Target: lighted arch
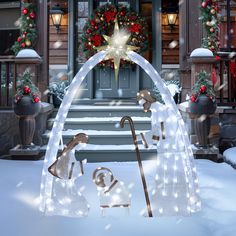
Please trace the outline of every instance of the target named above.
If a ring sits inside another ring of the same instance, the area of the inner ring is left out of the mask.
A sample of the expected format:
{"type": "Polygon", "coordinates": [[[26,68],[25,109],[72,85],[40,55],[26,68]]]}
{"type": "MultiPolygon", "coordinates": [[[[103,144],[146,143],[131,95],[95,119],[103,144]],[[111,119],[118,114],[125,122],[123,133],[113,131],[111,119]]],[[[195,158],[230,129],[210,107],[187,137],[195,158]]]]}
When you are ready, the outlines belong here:
{"type": "MultiPolygon", "coordinates": [[[[46,208],[46,204],[51,200],[53,177],[47,170],[50,164],[55,161],[57,155],[60,139],[66,118],[70,107],[74,97],[78,89],[86,76],[99,62],[103,60],[106,55],[106,51],[103,51],[96,54],[86,62],[76,75],[72,81],[66,93],[56,116],[50,136],[46,152],[42,176],[40,198],[40,210],[45,212],[46,208]]],[[[159,90],[161,94],[166,106],[173,111],[176,116],[179,120],[179,124],[180,130],[183,136],[184,143],[187,154],[185,158],[183,158],[184,165],[186,168],[185,173],[188,178],[190,182],[194,184],[195,188],[193,187],[190,194],[194,194],[197,187],[197,180],[195,174],[196,170],[192,162],[193,158],[193,155],[187,133],[182,118],[178,109],[168,89],[162,80],[158,73],[148,61],[141,56],[134,52],[128,52],[128,57],[135,63],[142,67],[145,71],[150,77],[159,90]],[[191,171],[193,168],[194,172],[191,171]]]]}

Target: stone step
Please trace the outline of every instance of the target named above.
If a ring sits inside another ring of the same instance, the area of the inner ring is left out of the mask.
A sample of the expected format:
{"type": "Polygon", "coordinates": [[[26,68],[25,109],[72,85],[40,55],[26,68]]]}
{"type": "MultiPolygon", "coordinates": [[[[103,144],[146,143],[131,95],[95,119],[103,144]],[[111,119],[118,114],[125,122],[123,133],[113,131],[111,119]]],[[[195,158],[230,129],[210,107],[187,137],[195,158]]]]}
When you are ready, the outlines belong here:
{"type": "MultiPolygon", "coordinates": [[[[74,136],[75,135],[79,133],[86,133],[89,137],[89,144],[102,145],[120,145],[133,144],[133,140],[132,138],[131,131],[109,131],[83,130],[67,130],[69,131],[64,131],[62,132],[63,142],[65,144],[69,142],[74,136]]],[[[43,135],[43,143],[47,145],[49,138],[51,132],[50,131],[46,131],[43,135]]],[[[136,134],[138,134],[142,132],[146,132],[148,130],[138,130],[137,129],[136,134]]]]}
{"type": "MultiPolygon", "coordinates": [[[[64,130],[74,129],[95,130],[101,130],[108,131],[106,130],[115,131],[122,131],[126,130],[126,131],[130,130],[130,127],[127,122],[124,127],[125,128],[120,128],[119,124],[122,117],[107,117],[109,118],[103,117],[85,117],[81,118],[67,118],[64,125],[64,130]]],[[[149,117],[132,117],[134,123],[135,129],[140,130],[150,130],[151,128],[151,121],[149,117]]],[[[55,120],[56,119],[52,118],[48,120],[48,129],[51,129],[55,120]]]]}
{"type": "MultiPolygon", "coordinates": [[[[111,162],[117,161],[121,162],[126,161],[137,161],[137,159],[134,145],[96,145],[88,144],[81,150],[76,150],[75,155],[76,155],[76,159],[79,160],[87,159],[88,162],[111,162]]],[[[153,159],[155,160],[157,153],[157,151],[155,147],[149,148],[151,149],[146,149],[143,145],[139,145],[139,149],[140,155],[142,160],[149,160],[153,159]]],[[[47,145],[41,147],[41,152],[45,153],[47,145]]],[[[59,152],[61,152],[61,149],[59,149],[59,152]]]]}
{"type": "MultiPolygon", "coordinates": [[[[141,107],[137,105],[129,106],[114,106],[84,105],[71,105],[70,109],[67,116],[69,118],[73,118],[94,117],[121,117],[126,116],[147,117],[151,115],[150,113],[144,113],[142,107],[141,107]]],[[[54,110],[52,114],[52,118],[56,117],[58,110],[59,109],[54,109],[54,110]]]]}

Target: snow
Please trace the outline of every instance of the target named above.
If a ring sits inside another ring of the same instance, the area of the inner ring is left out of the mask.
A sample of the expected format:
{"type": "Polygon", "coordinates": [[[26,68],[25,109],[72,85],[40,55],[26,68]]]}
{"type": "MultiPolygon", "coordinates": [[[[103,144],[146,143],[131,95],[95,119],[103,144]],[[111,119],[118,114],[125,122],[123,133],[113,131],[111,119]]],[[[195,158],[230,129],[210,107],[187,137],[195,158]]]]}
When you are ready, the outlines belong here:
{"type": "Polygon", "coordinates": [[[213,53],[208,49],[204,48],[198,48],[194,50],[193,50],[190,56],[191,57],[214,57],[213,53]]]}
{"type": "MultiPolygon", "coordinates": [[[[235,220],[236,216],[236,206],[235,202],[236,196],[236,171],[227,164],[218,164],[205,160],[197,160],[196,165],[198,170],[203,210],[190,217],[179,217],[147,218],[142,217],[138,214],[145,207],[145,203],[137,162],[89,163],[85,166],[85,175],[81,177],[81,189],[84,189],[83,193],[91,205],[91,209],[88,217],[80,219],[52,216],[44,216],[38,209],[38,200],[41,178],[41,173],[43,165],[43,161],[14,161],[0,160],[0,182],[1,190],[0,215],[1,235],[14,236],[28,236],[55,235],[59,236],[64,235],[96,236],[101,235],[106,236],[147,235],[152,236],[156,235],[163,236],[177,235],[206,236],[236,236],[236,230],[235,220]],[[111,169],[115,177],[126,184],[132,194],[130,214],[127,216],[123,209],[119,209],[107,210],[105,217],[101,217],[96,187],[92,181],[92,171],[100,166],[104,166],[111,169]]],[[[152,178],[154,165],[149,161],[145,161],[144,166],[147,180],[150,187],[153,183],[152,178]]]]}
{"type": "Polygon", "coordinates": [[[16,58],[40,58],[40,57],[36,51],[32,49],[22,49],[21,52],[20,50],[16,56],[16,58]]]}
{"type": "Polygon", "coordinates": [[[231,147],[233,148],[230,148],[224,151],[223,156],[224,159],[226,163],[228,163],[234,167],[235,169],[236,167],[236,147],[231,147]]]}
{"type": "MultiPolygon", "coordinates": [[[[90,123],[99,123],[110,122],[108,123],[116,122],[120,122],[120,121],[122,117],[83,117],[79,118],[66,118],[66,123],[86,123],[87,125],[88,121],[90,123]]],[[[147,122],[151,122],[151,119],[148,117],[138,117],[132,116],[132,120],[135,122],[142,122],[146,123],[147,122]]],[[[53,122],[56,120],[53,118],[48,120],[51,122],[53,122]]]]}
{"type": "MultiPolygon", "coordinates": [[[[124,152],[131,151],[135,150],[135,146],[133,144],[127,145],[105,145],[87,144],[78,148],[78,146],[74,149],[78,151],[81,150],[92,151],[96,150],[97,152],[100,151],[115,151],[124,152]]],[[[143,144],[139,144],[139,150],[145,151],[152,150],[156,150],[156,146],[151,145],[148,149],[144,147],[144,145],[143,144]]],[[[46,144],[45,146],[41,147],[41,150],[46,150],[46,146],[47,148],[46,144]]],[[[61,150],[60,147],[59,150],[61,150]]]]}
{"type": "Polygon", "coordinates": [[[95,106],[91,105],[71,105],[70,110],[71,111],[78,111],[76,110],[83,111],[87,111],[96,110],[107,111],[116,110],[121,111],[119,110],[134,111],[143,111],[143,108],[139,106],[135,105],[131,106],[125,105],[127,106],[117,105],[110,105],[110,106],[106,104],[106,106],[99,105],[95,106]]]}
{"type": "MultiPolygon", "coordinates": [[[[131,136],[131,131],[116,131],[92,130],[77,129],[75,130],[69,129],[65,131],[62,131],[63,136],[73,136],[79,133],[85,133],[89,136],[104,136],[102,137],[109,136],[115,136],[113,137],[120,136],[131,136]]],[[[142,132],[147,132],[147,130],[138,130],[137,129],[136,134],[138,134],[142,132]]],[[[49,137],[51,132],[52,131],[47,131],[46,130],[45,135],[49,137]]]]}

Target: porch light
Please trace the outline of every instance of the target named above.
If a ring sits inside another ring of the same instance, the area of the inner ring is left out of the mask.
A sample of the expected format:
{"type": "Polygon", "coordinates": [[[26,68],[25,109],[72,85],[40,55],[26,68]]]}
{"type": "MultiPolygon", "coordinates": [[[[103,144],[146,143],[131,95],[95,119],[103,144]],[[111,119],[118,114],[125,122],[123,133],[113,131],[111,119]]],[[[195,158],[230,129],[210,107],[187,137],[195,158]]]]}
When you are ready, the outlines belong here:
{"type": "Polygon", "coordinates": [[[64,13],[60,7],[58,3],[56,6],[52,7],[50,11],[50,14],[52,21],[53,24],[56,28],[58,34],[61,24],[62,17],[64,13]]]}
{"type": "Polygon", "coordinates": [[[172,31],[176,23],[178,14],[176,13],[167,13],[168,23],[169,27],[170,25],[170,30],[172,31]]]}
{"type": "Polygon", "coordinates": [[[171,33],[174,28],[176,24],[178,16],[178,9],[172,8],[168,8],[170,9],[165,9],[162,14],[163,14],[163,19],[162,17],[163,21],[162,24],[165,26],[169,26],[171,33]]]}

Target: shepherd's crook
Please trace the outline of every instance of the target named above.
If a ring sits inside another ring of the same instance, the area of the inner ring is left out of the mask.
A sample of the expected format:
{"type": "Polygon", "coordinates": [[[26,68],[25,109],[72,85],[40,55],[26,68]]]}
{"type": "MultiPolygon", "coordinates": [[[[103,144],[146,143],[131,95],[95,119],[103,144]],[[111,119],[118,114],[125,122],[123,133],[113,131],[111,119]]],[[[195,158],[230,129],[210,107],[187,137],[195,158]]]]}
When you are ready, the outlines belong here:
{"type": "Polygon", "coordinates": [[[123,128],[126,120],[128,121],[131,129],[133,139],[135,147],[137,159],[139,166],[140,173],[141,175],[142,183],[143,185],[146,202],[148,212],[148,216],[151,217],[153,217],[151,208],[150,201],[147,189],[147,185],[146,182],[143,168],[139,150],[138,145],[137,139],[136,136],[133,122],[131,117],[127,116],[125,116],[121,119],[120,123],[120,127],[123,128]]]}

